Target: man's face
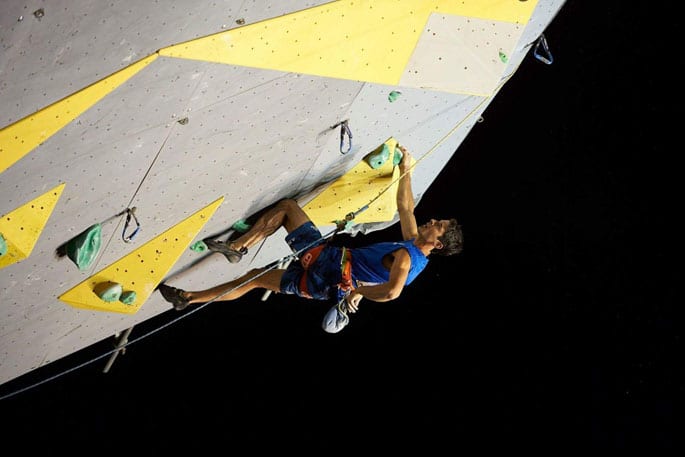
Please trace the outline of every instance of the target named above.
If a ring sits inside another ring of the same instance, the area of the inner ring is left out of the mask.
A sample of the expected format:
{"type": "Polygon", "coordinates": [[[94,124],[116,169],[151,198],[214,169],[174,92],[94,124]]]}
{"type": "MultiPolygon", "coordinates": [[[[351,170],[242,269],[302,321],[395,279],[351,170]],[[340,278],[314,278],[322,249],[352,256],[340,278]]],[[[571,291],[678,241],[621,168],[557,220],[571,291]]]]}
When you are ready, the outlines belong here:
{"type": "Polygon", "coordinates": [[[438,220],[432,219],[419,227],[419,231],[423,238],[428,241],[436,241],[439,237],[443,235],[449,226],[449,220],[438,220]]]}

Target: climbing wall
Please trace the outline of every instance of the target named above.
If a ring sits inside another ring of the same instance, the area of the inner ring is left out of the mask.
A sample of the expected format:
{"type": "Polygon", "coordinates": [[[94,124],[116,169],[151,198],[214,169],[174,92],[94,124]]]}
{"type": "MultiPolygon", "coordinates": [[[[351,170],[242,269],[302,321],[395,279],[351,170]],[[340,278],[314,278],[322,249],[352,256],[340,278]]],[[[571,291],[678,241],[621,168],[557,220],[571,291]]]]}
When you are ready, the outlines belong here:
{"type": "MultiPolygon", "coordinates": [[[[0,2],[0,107],[0,236],[0,385],[164,312],[175,312],[153,289],[164,277],[185,288],[208,288],[289,253],[278,233],[242,262],[227,269],[224,257],[192,251],[188,246],[201,238],[224,235],[233,223],[288,195],[307,203],[361,163],[369,152],[393,137],[409,148],[417,161],[413,181],[417,202],[472,128],[560,8],[564,1],[332,1],[195,1],[190,8],[172,0],[145,3],[57,0],[33,6],[14,0],[0,2]],[[94,224],[101,228],[101,243],[91,263],[81,269],[62,249],[94,224]],[[133,302],[103,293],[103,285],[121,284],[121,293],[136,291],[133,302]],[[353,136],[342,147],[339,124],[346,120],[353,136]]],[[[374,230],[393,222],[368,220],[354,229],[374,230]]]]}

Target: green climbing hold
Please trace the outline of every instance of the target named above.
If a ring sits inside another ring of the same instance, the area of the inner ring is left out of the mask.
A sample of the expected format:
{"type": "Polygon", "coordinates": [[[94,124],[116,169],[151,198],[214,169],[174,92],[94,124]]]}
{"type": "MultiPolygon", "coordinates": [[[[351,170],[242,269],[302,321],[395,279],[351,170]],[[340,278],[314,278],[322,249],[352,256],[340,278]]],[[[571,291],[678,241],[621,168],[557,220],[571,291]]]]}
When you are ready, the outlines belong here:
{"type": "Polygon", "coordinates": [[[240,219],[232,225],[232,228],[237,231],[241,233],[245,233],[249,230],[251,226],[244,219],[240,219]]]}
{"type": "Polygon", "coordinates": [[[401,162],[403,155],[403,154],[399,147],[398,143],[395,148],[393,159],[393,165],[396,166],[401,162]]]}
{"type": "Polygon", "coordinates": [[[397,100],[401,94],[401,93],[402,92],[393,90],[389,93],[388,98],[389,102],[391,102],[391,103],[397,100]]]}
{"type": "Polygon", "coordinates": [[[376,169],[380,168],[389,158],[390,153],[387,144],[383,144],[382,147],[378,148],[367,155],[366,160],[371,168],[376,169]]]}
{"type": "Polygon", "coordinates": [[[208,250],[208,248],[204,241],[200,240],[190,245],[190,249],[195,252],[204,252],[208,250]]]}
{"type": "Polygon", "coordinates": [[[119,300],[123,292],[122,285],[114,282],[109,281],[101,283],[96,286],[94,291],[98,297],[102,300],[106,302],[114,302],[119,300]]]}
{"type": "Polygon", "coordinates": [[[129,291],[124,291],[118,300],[127,305],[131,305],[135,302],[136,298],[136,292],[131,290],[129,291]]]}
{"type": "Polygon", "coordinates": [[[69,258],[77,265],[80,270],[85,270],[89,268],[95,259],[99,251],[101,244],[101,225],[96,223],[71,240],[67,242],[66,248],[66,252],[69,258]]]}
{"type": "Polygon", "coordinates": [[[343,231],[347,230],[351,228],[353,224],[353,220],[336,220],[333,222],[337,225],[338,230],[343,231]]]}
{"type": "Polygon", "coordinates": [[[0,232],[0,256],[4,255],[7,251],[7,245],[6,241],[0,232]]]}
{"type": "Polygon", "coordinates": [[[508,59],[508,57],[501,51],[499,51],[499,56],[500,60],[504,63],[507,63],[508,59]]]}

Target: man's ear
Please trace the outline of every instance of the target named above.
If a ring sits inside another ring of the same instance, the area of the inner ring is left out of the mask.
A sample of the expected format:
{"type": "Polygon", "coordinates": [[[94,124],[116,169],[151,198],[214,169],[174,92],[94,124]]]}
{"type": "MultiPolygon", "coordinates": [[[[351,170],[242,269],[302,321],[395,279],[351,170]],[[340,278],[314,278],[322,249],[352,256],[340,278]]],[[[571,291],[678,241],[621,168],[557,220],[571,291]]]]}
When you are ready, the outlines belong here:
{"type": "Polygon", "coordinates": [[[443,248],[444,247],[443,243],[439,240],[436,240],[434,243],[434,248],[439,250],[443,248]]]}

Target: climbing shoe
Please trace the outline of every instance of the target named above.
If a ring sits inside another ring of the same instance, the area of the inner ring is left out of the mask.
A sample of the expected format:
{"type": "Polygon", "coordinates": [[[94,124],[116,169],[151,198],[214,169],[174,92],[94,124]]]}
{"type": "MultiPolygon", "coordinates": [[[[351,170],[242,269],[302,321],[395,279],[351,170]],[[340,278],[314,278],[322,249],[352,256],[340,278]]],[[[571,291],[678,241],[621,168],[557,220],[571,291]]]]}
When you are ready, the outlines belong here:
{"type": "Polygon", "coordinates": [[[176,288],[172,287],[162,283],[163,284],[159,284],[158,289],[165,300],[171,303],[175,307],[173,308],[180,311],[184,309],[190,304],[188,300],[183,297],[183,290],[176,288]]]}
{"type": "Polygon", "coordinates": [[[206,239],[204,242],[209,250],[213,252],[219,252],[223,254],[227,259],[231,263],[238,263],[242,259],[243,255],[247,254],[247,248],[243,248],[239,250],[231,249],[227,243],[215,240],[206,239]]]}

